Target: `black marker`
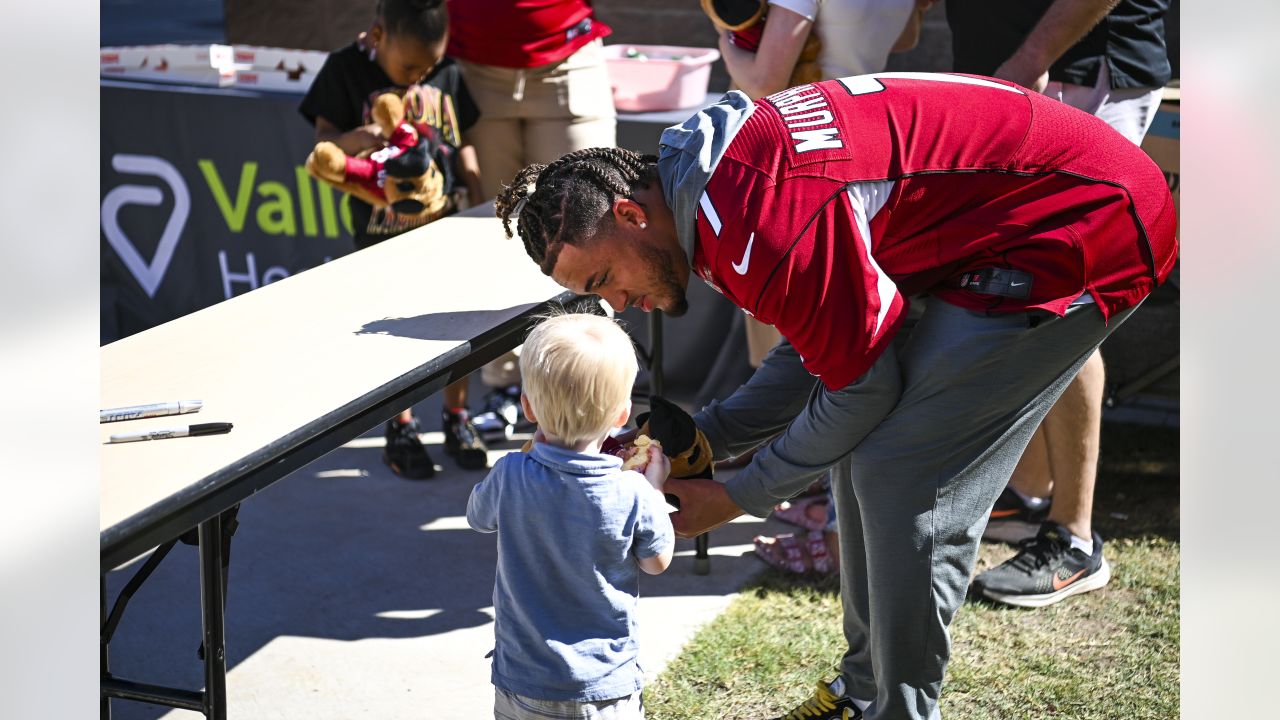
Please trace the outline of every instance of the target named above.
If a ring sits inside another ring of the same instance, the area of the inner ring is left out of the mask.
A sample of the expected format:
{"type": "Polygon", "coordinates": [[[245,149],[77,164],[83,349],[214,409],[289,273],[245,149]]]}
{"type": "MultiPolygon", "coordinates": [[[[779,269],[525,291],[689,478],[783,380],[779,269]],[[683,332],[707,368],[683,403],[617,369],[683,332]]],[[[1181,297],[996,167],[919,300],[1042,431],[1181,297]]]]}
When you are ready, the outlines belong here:
{"type": "Polygon", "coordinates": [[[110,435],[109,443],[120,443],[147,440],[156,440],[181,437],[228,433],[233,428],[232,423],[214,422],[210,423],[195,424],[185,428],[168,429],[136,432],[110,435]]]}

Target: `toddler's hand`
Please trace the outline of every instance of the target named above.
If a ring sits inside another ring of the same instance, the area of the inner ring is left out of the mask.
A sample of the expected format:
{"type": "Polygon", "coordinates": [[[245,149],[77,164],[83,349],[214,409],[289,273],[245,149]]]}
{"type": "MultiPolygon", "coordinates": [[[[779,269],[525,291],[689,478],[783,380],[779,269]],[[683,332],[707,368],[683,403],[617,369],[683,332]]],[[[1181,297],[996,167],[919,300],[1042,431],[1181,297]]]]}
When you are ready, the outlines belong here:
{"type": "Polygon", "coordinates": [[[644,469],[643,473],[651,485],[661,492],[670,472],[671,466],[670,462],[663,452],[660,446],[648,446],[649,458],[647,465],[644,469]]]}

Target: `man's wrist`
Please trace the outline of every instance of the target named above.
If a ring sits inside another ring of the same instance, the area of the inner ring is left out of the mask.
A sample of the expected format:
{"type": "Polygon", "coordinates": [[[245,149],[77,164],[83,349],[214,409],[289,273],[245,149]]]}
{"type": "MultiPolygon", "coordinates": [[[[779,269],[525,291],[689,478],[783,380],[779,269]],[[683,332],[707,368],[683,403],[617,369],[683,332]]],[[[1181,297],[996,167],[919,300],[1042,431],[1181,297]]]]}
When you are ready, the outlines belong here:
{"type": "Polygon", "coordinates": [[[996,77],[1014,82],[1025,87],[1036,89],[1034,86],[1039,78],[1048,72],[1049,68],[1052,64],[1052,60],[1046,58],[1035,50],[1028,50],[1024,48],[1020,50],[1003,63],[995,72],[996,77]]]}

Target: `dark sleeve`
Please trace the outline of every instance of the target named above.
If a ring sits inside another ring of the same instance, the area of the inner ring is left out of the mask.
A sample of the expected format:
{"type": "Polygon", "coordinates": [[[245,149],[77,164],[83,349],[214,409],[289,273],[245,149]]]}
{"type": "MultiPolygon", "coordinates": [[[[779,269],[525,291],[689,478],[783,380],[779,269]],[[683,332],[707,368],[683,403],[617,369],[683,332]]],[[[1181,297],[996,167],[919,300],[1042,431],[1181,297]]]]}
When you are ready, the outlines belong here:
{"type": "Polygon", "coordinates": [[[313,127],[317,117],[323,117],[344,133],[359,126],[361,108],[359,102],[353,102],[349,95],[347,72],[340,51],[329,54],[299,106],[299,111],[313,127]]]}
{"type": "Polygon", "coordinates": [[[724,400],[715,400],[694,415],[694,422],[707,437],[715,460],[734,457],[762,444],[786,428],[803,409],[818,381],[804,367],[799,354],[785,337],[770,352],[748,381],[724,400]]]}
{"type": "Polygon", "coordinates": [[[451,58],[446,57],[426,80],[424,84],[434,87],[449,97],[453,105],[457,123],[457,131],[462,140],[462,144],[467,144],[466,132],[479,118],[480,112],[463,78],[460,66],[451,58]]]}
{"type": "Polygon", "coordinates": [[[469,91],[468,87],[459,69],[456,69],[457,83],[454,97],[458,115],[459,129],[462,134],[464,144],[469,144],[466,139],[466,132],[476,123],[480,116],[480,111],[469,91]]]}

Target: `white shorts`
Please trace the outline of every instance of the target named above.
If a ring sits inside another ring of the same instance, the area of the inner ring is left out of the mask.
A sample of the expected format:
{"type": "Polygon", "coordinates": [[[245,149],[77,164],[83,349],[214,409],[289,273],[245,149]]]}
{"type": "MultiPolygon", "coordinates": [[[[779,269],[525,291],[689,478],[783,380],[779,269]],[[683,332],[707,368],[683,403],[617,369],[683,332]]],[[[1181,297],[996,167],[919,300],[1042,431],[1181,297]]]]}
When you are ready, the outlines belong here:
{"type": "Polygon", "coordinates": [[[1100,69],[1097,81],[1093,87],[1052,81],[1045,87],[1044,94],[1101,118],[1132,142],[1139,145],[1153,122],[1162,98],[1163,88],[1110,88],[1110,74],[1105,62],[1100,69]]]}

